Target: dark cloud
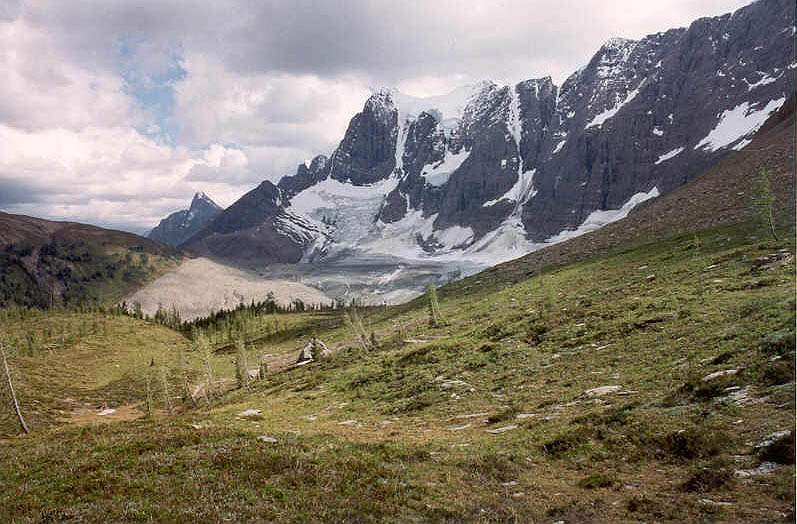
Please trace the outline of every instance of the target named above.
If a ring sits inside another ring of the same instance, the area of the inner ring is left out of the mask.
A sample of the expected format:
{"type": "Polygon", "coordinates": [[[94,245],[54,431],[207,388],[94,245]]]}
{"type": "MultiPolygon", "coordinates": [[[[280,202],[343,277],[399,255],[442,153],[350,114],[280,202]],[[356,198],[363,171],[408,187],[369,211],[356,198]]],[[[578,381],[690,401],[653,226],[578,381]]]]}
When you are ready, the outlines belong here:
{"type": "Polygon", "coordinates": [[[0,209],[5,209],[21,203],[39,202],[43,202],[43,196],[52,191],[46,187],[26,181],[5,177],[9,176],[0,172],[0,209]]]}
{"type": "Polygon", "coordinates": [[[687,24],[697,17],[730,11],[748,2],[744,0],[682,0],[667,2],[639,2],[635,0],[500,0],[488,2],[452,0],[425,1],[421,0],[388,1],[352,0],[337,2],[266,0],[242,0],[194,2],[183,0],[162,1],[90,0],[81,2],[44,1],[27,3],[23,15],[31,24],[51,28],[63,48],[98,65],[114,67],[120,38],[128,36],[144,37],[150,46],[161,47],[181,41],[187,52],[218,56],[228,69],[247,75],[265,73],[313,74],[328,78],[357,72],[376,82],[394,83],[421,75],[467,73],[478,78],[509,77],[525,78],[550,74],[560,77],[580,66],[600,43],[613,36],[640,37],[644,34],[687,24]],[[536,65],[548,65],[552,70],[517,69],[536,65]]]}

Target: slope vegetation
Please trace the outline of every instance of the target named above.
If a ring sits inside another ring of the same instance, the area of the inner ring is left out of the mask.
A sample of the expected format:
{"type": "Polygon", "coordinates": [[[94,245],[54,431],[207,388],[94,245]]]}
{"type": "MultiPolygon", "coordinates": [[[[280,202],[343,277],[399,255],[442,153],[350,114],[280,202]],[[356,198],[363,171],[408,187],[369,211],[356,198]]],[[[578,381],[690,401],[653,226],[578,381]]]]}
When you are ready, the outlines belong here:
{"type": "MultiPolygon", "coordinates": [[[[195,520],[518,521],[558,520],[583,522],[643,520],[770,522],[793,518],[794,367],[794,230],[781,241],[770,240],[761,225],[748,223],[674,236],[543,272],[514,285],[496,285],[486,273],[468,294],[443,294],[439,306],[446,325],[429,326],[426,303],[411,308],[369,309],[363,322],[378,346],[364,351],[348,327],[326,315],[284,315],[296,326],[281,336],[256,336],[246,345],[250,364],[264,357],[272,366],[267,379],[195,407],[173,398],[177,415],[166,415],[167,404],[156,396],[154,418],[49,432],[40,428],[30,436],[5,441],[0,448],[2,494],[3,520],[195,520]],[[285,367],[313,330],[333,352],[318,362],[285,367]]],[[[202,361],[180,337],[160,327],[121,317],[98,329],[97,356],[79,373],[126,373],[175,358],[180,347],[199,381],[202,361]],[[114,357],[115,348],[129,347],[156,351],[136,357],[114,357]]],[[[122,387],[108,389],[99,408],[122,408],[145,397],[140,379],[131,398],[122,387]]],[[[22,377],[48,356],[12,358],[12,368],[22,377]]],[[[231,354],[215,353],[213,366],[219,376],[232,377],[231,354]]],[[[21,390],[23,410],[47,402],[21,390]]],[[[87,389],[102,386],[95,378],[85,378],[87,389]]],[[[9,330],[21,322],[9,317],[9,330]]]]}
{"type": "Polygon", "coordinates": [[[0,213],[0,307],[12,304],[42,307],[54,305],[99,304],[111,304],[178,264],[181,255],[175,250],[134,234],[70,222],[54,222],[26,216],[0,213]]]}

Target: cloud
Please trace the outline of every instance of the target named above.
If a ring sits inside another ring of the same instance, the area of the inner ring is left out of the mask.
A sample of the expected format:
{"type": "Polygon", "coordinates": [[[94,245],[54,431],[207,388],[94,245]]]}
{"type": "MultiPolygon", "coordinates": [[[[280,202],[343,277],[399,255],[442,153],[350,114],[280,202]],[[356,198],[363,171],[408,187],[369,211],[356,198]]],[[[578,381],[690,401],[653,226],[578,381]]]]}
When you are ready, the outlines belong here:
{"type": "Polygon", "coordinates": [[[202,55],[190,55],[180,64],[187,73],[184,79],[175,84],[176,103],[175,120],[181,130],[181,139],[194,143],[206,143],[214,141],[251,146],[299,147],[319,151],[330,151],[343,135],[348,121],[361,107],[370,92],[355,80],[342,78],[332,82],[314,75],[264,74],[245,75],[226,69],[217,57],[202,55]]]}
{"type": "Polygon", "coordinates": [[[217,0],[86,0],[78,2],[51,0],[9,0],[0,4],[0,154],[0,208],[51,218],[64,218],[142,231],[173,211],[185,207],[195,191],[203,190],[222,205],[228,205],[263,179],[276,180],[295,171],[296,164],[319,153],[330,154],[373,87],[392,85],[416,96],[440,94],[484,78],[506,83],[550,74],[558,83],[583,64],[611,35],[638,38],[655,31],[686,25],[697,17],[720,14],[742,6],[748,0],[675,0],[668,2],[641,2],[634,0],[498,0],[490,2],[348,0],[344,2],[217,0]]]}
{"type": "Polygon", "coordinates": [[[0,84],[0,122],[27,130],[59,127],[76,129],[91,125],[118,125],[136,122],[139,116],[135,112],[127,95],[123,91],[121,78],[108,72],[88,70],[78,66],[62,55],[44,30],[31,27],[22,20],[0,24],[0,70],[4,71],[3,80],[0,84]]]}
{"type": "Polygon", "coordinates": [[[246,168],[248,161],[242,151],[225,148],[215,143],[203,152],[161,144],[131,128],[87,128],[80,131],[61,129],[38,131],[24,131],[0,124],[0,189],[5,194],[0,204],[7,211],[52,218],[81,218],[85,221],[101,224],[124,224],[134,229],[155,225],[162,216],[182,207],[195,191],[205,190],[222,205],[229,205],[247,189],[236,182],[220,179],[198,183],[189,176],[193,169],[202,166],[224,170],[246,168]]]}

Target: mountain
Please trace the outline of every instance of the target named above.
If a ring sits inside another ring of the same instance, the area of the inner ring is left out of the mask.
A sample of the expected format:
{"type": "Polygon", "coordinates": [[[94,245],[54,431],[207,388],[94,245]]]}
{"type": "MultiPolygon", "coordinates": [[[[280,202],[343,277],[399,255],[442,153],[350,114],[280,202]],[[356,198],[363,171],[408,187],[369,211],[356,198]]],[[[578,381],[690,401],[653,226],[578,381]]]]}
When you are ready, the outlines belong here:
{"type": "Polygon", "coordinates": [[[247,193],[227,209],[221,212],[202,229],[180,246],[199,253],[213,255],[242,262],[258,261],[264,263],[286,262],[293,263],[297,262],[302,258],[304,248],[318,236],[323,236],[324,232],[313,223],[286,211],[283,191],[267,180],[247,193]]]}
{"type": "Polygon", "coordinates": [[[147,236],[156,241],[172,246],[176,246],[183,242],[197,232],[218,214],[223,209],[203,193],[199,192],[195,194],[188,209],[181,210],[171,214],[160,222],[147,236]]]}
{"type": "Polygon", "coordinates": [[[598,50],[589,63],[557,87],[548,76],[506,86],[487,81],[458,89],[446,96],[418,99],[387,88],[374,93],[351,121],[343,139],[329,158],[320,155],[275,185],[265,181],[184,244],[212,256],[249,261],[327,264],[347,260],[354,264],[372,257],[391,257],[411,263],[466,260],[483,267],[580,235],[622,218],[642,202],[672,192],[732,152],[744,148],[757,130],[794,93],[793,3],[786,0],[760,0],[731,14],[694,21],[689,28],[674,29],[635,40],[612,38],[598,50]]]}
{"type": "Polygon", "coordinates": [[[42,307],[53,305],[97,304],[104,305],[113,304],[150,281],[176,266],[181,258],[176,250],[135,234],[70,222],[55,222],[37,218],[0,212],[0,308],[12,304],[42,307]]]}
{"type": "MultiPolygon", "coordinates": [[[[755,219],[755,180],[761,169],[766,170],[774,199],[773,212],[777,230],[783,238],[792,235],[795,221],[795,103],[797,99],[796,93],[765,123],[752,139],[750,147],[733,152],[680,188],[640,206],[626,217],[602,228],[541,249],[520,258],[489,268],[478,275],[463,279],[445,288],[443,292],[464,293],[479,280],[490,281],[491,285],[502,288],[525,280],[548,269],[574,263],[622,249],[626,249],[675,236],[748,222],[755,219]]],[[[768,227],[763,223],[756,233],[763,238],[769,238],[768,227]]]]}

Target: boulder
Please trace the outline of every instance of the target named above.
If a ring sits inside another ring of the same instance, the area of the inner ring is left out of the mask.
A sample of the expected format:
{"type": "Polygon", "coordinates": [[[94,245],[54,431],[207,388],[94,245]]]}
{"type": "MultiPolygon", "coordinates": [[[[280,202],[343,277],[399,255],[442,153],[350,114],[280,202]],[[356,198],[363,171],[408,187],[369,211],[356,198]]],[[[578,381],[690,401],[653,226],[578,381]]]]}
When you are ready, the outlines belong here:
{"type": "Polygon", "coordinates": [[[313,338],[303,347],[298,356],[297,363],[303,363],[315,360],[319,357],[327,356],[330,354],[329,350],[325,344],[317,338],[313,338]]]}
{"type": "Polygon", "coordinates": [[[622,388],[622,386],[616,385],[608,385],[606,386],[602,386],[588,390],[582,393],[579,398],[586,399],[594,398],[602,396],[611,393],[619,392],[622,388]]]}

